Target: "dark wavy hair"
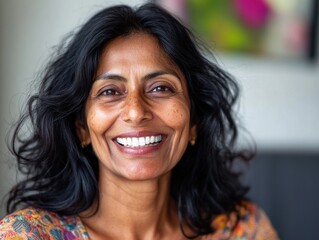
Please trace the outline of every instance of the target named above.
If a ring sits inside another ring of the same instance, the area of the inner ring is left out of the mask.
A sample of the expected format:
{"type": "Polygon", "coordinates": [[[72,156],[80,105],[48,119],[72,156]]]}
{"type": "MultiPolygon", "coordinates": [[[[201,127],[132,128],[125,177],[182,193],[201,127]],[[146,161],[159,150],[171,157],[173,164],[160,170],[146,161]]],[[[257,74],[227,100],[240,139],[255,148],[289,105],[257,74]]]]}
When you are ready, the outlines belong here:
{"type": "Polygon", "coordinates": [[[181,226],[187,224],[199,235],[213,232],[211,225],[212,219],[222,213],[236,212],[236,207],[244,200],[247,189],[240,182],[237,174],[232,167],[236,159],[250,159],[243,152],[236,150],[237,128],[232,109],[238,95],[238,87],[232,77],[204,56],[203,49],[188,29],[163,9],[150,3],[135,9],[122,5],[104,9],[95,15],[84,24],[69,41],[64,42],[57,55],[47,66],[42,76],[39,91],[28,100],[26,113],[22,116],[13,130],[10,148],[17,160],[19,170],[27,176],[11,189],[7,204],[7,211],[12,212],[20,206],[31,206],[67,215],[77,214],[89,208],[98,198],[98,160],[90,146],[83,149],[76,133],[75,124],[76,119],[84,120],[84,106],[95,77],[101,54],[108,43],[118,37],[135,32],[143,32],[156,37],[161,47],[182,71],[186,77],[191,104],[191,123],[197,125],[197,140],[194,146],[189,145],[177,166],[172,170],[171,195],[176,202],[181,226]],[[25,135],[25,126],[31,131],[25,135]]]}

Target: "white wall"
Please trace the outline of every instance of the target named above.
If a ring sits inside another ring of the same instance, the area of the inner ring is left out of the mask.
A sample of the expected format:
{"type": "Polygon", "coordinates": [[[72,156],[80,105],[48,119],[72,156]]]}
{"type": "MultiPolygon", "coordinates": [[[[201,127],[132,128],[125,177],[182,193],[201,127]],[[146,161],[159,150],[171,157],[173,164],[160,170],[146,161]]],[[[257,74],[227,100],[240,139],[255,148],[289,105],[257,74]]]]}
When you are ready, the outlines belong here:
{"type": "Polygon", "coordinates": [[[256,140],[259,150],[273,150],[304,151],[319,152],[319,61],[311,62],[301,59],[297,60],[289,59],[270,59],[252,58],[240,56],[219,56],[220,61],[227,70],[237,77],[242,89],[242,95],[240,101],[240,115],[243,123],[256,140]]]}
{"type": "MultiPolygon", "coordinates": [[[[240,113],[244,124],[254,137],[260,149],[293,150],[319,151],[319,63],[312,64],[299,60],[284,60],[258,59],[246,57],[218,55],[217,58],[226,69],[237,76],[243,90],[240,108],[240,113]]],[[[8,162],[13,162],[6,149],[5,136],[12,120],[16,119],[20,106],[25,102],[25,92],[32,89],[31,82],[48,58],[54,45],[58,44],[63,36],[85,21],[90,16],[102,7],[116,3],[123,3],[134,5],[145,2],[141,0],[111,1],[57,0],[53,1],[33,0],[1,0],[0,5],[0,105],[0,198],[15,181],[15,172],[12,168],[8,169],[8,162]]],[[[4,214],[0,206],[0,217],[4,214]]]]}

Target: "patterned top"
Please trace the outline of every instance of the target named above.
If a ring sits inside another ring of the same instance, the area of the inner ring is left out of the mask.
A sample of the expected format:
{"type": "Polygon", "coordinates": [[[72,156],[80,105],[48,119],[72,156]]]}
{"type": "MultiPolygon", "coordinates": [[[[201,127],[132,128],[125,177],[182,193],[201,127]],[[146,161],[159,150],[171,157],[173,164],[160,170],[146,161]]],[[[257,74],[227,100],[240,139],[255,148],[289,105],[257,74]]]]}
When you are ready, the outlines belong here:
{"type": "MultiPolygon", "coordinates": [[[[0,220],[0,239],[3,240],[73,240],[88,240],[90,239],[85,227],[78,216],[60,216],[55,213],[33,208],[27,208],[13,213],[0,220]]],[[[264,212],[253,204],[249,203],[239,209],[240,219],[236,226],[233,227],[236,221],[236,215],[232,214],[228,217],[224,214],[217,217],[211,225],[217,230],[215,233],[200,237],[201,240],[248,240],[252,239],[257,240],[277,240],[278,237],[270,222],[264,212]]]]}

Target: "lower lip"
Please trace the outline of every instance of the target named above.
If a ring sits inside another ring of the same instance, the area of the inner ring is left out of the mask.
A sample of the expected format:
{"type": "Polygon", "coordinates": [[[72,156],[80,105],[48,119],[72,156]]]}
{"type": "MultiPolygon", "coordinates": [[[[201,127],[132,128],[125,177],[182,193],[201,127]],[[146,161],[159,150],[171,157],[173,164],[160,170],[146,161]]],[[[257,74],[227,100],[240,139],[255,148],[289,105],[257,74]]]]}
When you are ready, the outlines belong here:
{"type": "Polygon", "coordinates": [[[151,146],[138,147],[132,148],[121,145],[114,140],[115,145],[117,146],[120,151],[127,154],[138,155],[142,155],[151,153],[158,150],[161,147],[165,140],[165,138],[163,138],[161,142],[155,145],[151,146]]]}

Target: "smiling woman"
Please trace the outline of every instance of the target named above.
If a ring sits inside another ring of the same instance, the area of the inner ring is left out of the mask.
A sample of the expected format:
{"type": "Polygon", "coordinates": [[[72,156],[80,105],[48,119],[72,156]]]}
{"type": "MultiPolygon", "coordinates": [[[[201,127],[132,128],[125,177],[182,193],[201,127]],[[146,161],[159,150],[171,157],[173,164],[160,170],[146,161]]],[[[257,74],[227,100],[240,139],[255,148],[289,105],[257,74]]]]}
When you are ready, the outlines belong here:
{"type": "Polygon", "coordinates": [[[131,33],[130,35],[118,38],[109,43],[104,50],[97,69],[97,78],[94,82],[86,102],[85,112],[86,116],[86,124],[78,123],[78,130],[81,141],[86,145],[91,144],[96,155],[100,162],[99,167],[109,171],[100,171],[101,177],[105,173],[133,180],[144,180],[158,178],[172,170],[184,153],[189,140],[190,120],[190,102],[185,78],[182,73],[161,49],[155,37],[144,33],[131,33]]]}
{"type": "Polygon", "coordinates": [[[23,239],[190,239],[277,239],[276,234],[264,212],[246,199],[247,188],[240,184],[237,173],[233,172],[232,165],[236,159],[250,160],[244,151],[235,151],[237,129],[231,109],[237,98],[238,90],[235,81],[215,64],[206,59],[189,31],[173,17],[155,5],[147,4],[135,9],[125,6],[117,6],[104,9],[89,20],[48,66],[44,73],[38,93],[30,98],[26,113],[18,122],[13,132],[11,148],[17,159],[20,170],[27,176],[11,190],[7,205],[9,215],[0,221],[0,239],[23,239]],[[30,119],[32,128],[29,135],[25,136],[20,130],[30,119]]]}

